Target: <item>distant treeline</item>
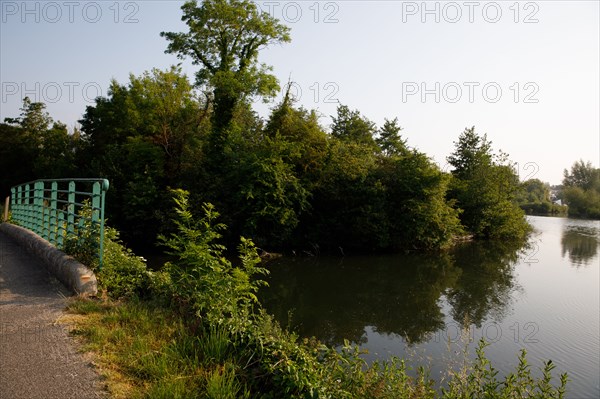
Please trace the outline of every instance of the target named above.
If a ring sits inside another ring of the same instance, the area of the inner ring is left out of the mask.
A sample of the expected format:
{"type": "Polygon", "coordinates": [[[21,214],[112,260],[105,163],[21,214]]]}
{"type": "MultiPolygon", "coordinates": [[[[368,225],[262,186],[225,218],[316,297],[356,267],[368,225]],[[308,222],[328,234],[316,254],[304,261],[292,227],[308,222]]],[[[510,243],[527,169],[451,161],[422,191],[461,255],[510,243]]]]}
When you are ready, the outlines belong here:
{"type": "Polygon", "coordinates": [[[562,185],[558,186],[552,186],[537,179],[531,179],[522,183],[522,189],[518,195],[517,200],[520,206],[527,214],[542,215],[568,215],[574,217],[600,219],[600,169],[593,167],[591,163],[580,160],[573,164],[570,171],[565,169],[562,185]]]}

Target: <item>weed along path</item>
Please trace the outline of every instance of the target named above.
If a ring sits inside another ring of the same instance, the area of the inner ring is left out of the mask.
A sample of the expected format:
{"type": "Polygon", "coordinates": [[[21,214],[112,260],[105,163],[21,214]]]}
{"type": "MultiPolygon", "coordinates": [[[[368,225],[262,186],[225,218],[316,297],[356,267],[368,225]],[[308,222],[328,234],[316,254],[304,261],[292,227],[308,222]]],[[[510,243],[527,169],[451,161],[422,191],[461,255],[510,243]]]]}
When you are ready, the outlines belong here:
{"type": "Polygon", "coordinates": [[[63,399],[70,398],[77,399],[100,398],[106,397],[101,380],[90,363],[77,350],[76,344],[69,335],[67,327],[59,322],[64,313],[67,297],[71,294],[58,281],[51,277],[38,259],[28,254],[17,244],[0,231],[0,399],[63,399]]]}

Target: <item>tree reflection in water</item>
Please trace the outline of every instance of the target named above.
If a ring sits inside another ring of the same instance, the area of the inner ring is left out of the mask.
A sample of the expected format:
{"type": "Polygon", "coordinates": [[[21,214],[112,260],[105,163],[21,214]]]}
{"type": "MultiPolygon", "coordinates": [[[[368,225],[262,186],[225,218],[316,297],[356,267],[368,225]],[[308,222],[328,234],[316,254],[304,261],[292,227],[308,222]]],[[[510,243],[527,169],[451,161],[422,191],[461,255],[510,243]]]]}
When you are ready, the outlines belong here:
{"type": "Polygon", "coordinates": [[[346,338],[357,344],[366,343],[365,327],[370,326],[380,334],[397,334],[406,342],[416,344],[428,339],[432,334],[445,328],[444,299],[450,306],[451,315],[459,324],[466,320],[478,326],[488,319],[500,320],[506,313],[515,284],[513,269],[523,243],[495,245],[488,243],[467,243],[447,253],[432,255],[400,255],[335,258],[303,258],[282,259],[268,265],[272,273],[268,279],[270,286],[261,292],[261,299],[266,309],[283,324],[290,327],[302,336],[313,336],[330,345],[341,345],[346,338]]]}
{"type": "Polygon", "coordinates": [[[587,266],[593,258],[597,255],[600,244],[598,227],[590,226],[582,226],[566,225],[563,230],[561,241],[562,253],[563,259],[567,254],[572,264],[576,267],[587,266]]]}

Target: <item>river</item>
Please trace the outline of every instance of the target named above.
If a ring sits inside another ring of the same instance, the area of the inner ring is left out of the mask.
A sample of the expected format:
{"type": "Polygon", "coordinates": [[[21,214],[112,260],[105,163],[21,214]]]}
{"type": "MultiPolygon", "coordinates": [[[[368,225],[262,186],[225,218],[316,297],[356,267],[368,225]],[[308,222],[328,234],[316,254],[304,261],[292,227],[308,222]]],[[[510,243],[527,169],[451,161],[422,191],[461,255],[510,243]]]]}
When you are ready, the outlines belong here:
{"type": "Polygon", "coordinates": [[[551,359],[556,366],[553,375],[567,371],[569,378],[567,398],[600,398],[600,222],[552,217],[527,217],[535,231],[526,246],[504,243],[465,243],[447,253],[433,255],[413,254],[366,256],[283,258],[270,263],[269,287],[262,290],[260,296],[265,308],[284,325],[307,337],[314,336],[331,345],[340,346],[346,338],[367,351],[366,360],[385,359],[393,355],[409,359],[411,364],[429,366],[433,379],[442,380],[447,369],[459,364],[464,349],[472,358],[477,341],[483,337],[490,343],[485,352],[502,376],[516,368],[518,351],[524,348],[535,375],[544,360],[551,359]]]}

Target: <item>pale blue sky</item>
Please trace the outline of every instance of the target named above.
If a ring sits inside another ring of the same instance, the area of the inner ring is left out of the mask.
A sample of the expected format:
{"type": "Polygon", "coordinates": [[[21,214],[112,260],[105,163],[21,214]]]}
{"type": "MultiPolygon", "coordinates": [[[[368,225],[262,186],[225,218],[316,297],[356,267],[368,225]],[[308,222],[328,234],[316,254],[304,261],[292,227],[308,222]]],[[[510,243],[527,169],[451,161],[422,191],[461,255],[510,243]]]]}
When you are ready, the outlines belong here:
{"type": "MultiPolygon", "coordinates": [[[[536,177],[554,184],[561,183],[562,170],[581,158],[600,164],[599,86],[600,10],[598,1],[472,1],[443,2],[379,1],[258,1],[260,8],[271,12],[292,28],[292,43],[264,50],[260,59],[271,65],[283,84],[291,77],[297,84],[300,105],[320,110],[323,124],[327,126],[339,100],[379,124],[386,118],[398,118],[409,143],[430,155],[442,166],[463,128],[475,125],[478,132],[487,133],[495,148],[509,153],[512,160],[518,163],[521,177],[536,177]]],[[[72,127],[96,94],[105,94],[111,77],[124,84],[130,72],[138,75],[154,67],[163,68],[179,62],[175,56],[163,54],[166,44],[159,31],[185,31],[177,1],[28,2],[0,0],[0,81],[2,85],[0,117],[16,116],[23,96],[46,102],[50,114],[72,127]]],[[[195,69],[190,63],[183,63],[184,71],[191,77],[195,69]]],[[[266,115],[271,105],[256,104],[261,114],[266,115]]]]}

